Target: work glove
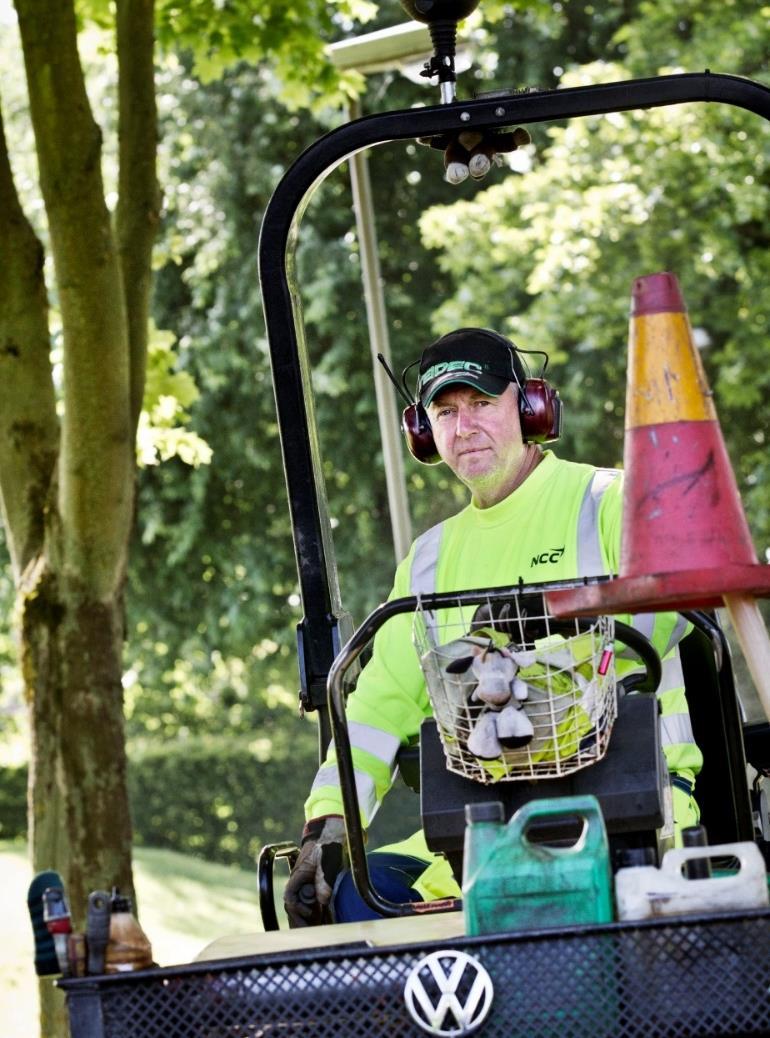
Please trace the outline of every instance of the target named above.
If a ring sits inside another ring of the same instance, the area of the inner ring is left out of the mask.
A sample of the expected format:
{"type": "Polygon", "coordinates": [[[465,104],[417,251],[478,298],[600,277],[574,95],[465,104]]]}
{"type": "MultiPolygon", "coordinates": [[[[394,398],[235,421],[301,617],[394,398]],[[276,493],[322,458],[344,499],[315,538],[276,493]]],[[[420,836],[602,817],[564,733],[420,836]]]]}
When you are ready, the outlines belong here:
{"type": "Polygon", "coordinates": [[[344,819],[336,814],[309,820],[304,827],[300,851],[284,891],[284,903],[291,928],[315,925],[330,920],[327,908],[331,899],[334,882],[344,863],[346,837],[344,819]]]}

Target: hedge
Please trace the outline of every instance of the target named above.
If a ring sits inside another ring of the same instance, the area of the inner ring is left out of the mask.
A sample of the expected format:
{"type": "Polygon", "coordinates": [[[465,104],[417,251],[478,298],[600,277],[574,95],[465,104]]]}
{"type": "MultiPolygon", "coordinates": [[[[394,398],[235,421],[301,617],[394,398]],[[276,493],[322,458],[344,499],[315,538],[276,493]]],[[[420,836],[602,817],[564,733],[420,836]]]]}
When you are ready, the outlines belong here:
{"type": "Polygon", "coordinates": [[[27,809],[26,800],[27,778],[28,772],[26,766],[18,767],[0,767],[0,838],[6,840],[26,837],[27,828],[27,809]]]}
{"type": "MultiPolygon", "coordinates": [[[[303,804],[316,764],[316,730],[307,724],[304,731],[267,740],[212,738],[188,738],[130,754],[128,778],[135,844],[167,848],[216,862],[252,868],[261,844],[299,837],[303,823],[303,804]]],[[[24,838],[27,831],[26,804],[27,767],[0,768],[0,839],[24,838]]]]}
{"type": "MultiPolygon", "coordinates": [[[[153,749],[133,758],[128,772],[135,840],[138,845],[169,848],[217,862],[253,868],[261,845],[299,837],[304,822],[303,807],[317,764],[315,729],[305,725],[301,735],[273,742],[270,757],[261,760],[246,740],[191,740],[153,749]]],[[[403,838],[419,827],[419,798],[399,783],[376,820],[372,836],[372,846],[403,838]]]]}
{"type": "MultiPolygon", "coordinates": [[[[135,844],[143,846],[166,848],[212,861],[252,869],[262,844],[298,838],[303,824],[303,807],[317,763],[315,727],[303,724],[268,741],[214,737],[195,737],[148,748],[130,755],[128,775],[135,844]]],[[[419,826],[418,810],[419,798],[398,784],[375,821],[371,847],[405,837],[419,826]]],[[[26,835],[26,768],[0,768],[0,838],[11,839],[26,835]]]]}
{"type": "Polygon", "coordinates": [[[132,755],[129,766],[129,791],[132,810],[135,844],[169,848],[209,860],[252,868],[262,844],[298,837],[303,825],[303,804],[315,767],[315,731],[308,728],[308,739],[275,737],[270,744],[220,737],[182,740],[132,755]]]}

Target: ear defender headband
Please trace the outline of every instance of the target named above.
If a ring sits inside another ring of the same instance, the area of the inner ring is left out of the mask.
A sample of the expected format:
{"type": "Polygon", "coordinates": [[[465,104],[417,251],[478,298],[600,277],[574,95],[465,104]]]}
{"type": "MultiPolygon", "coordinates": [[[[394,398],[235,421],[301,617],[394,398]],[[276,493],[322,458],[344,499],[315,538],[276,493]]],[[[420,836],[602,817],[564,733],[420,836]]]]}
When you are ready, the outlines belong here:
{"type": "Polygon", "coordinates": [[[519,354],[528,353],[544,356],[543,374],[547,366],[548,356],[542,351],[523,350],[500,334],[486,329],[461,329],[438,340],[424,350],[419,363],[421,371],[413,403],[407,391],[406,376],[412,364],[402,374],[403,389],[386,366],[383,356],[378,357],[402,396],[410,402],[402,414],[402,427],[410,452],[415,459],[424,464],[438,464],[441,460],[437,450],[426,408],[436,394],[445,386],[460,383],[474,386],[491,395],[499,395],[508,383],[513,382],[519,388],[518,404],[523,442],[552,443],[560,438],[562,425],[562,406],[558,392],[542,377],[530,378],[519,354]],[[506,358],[501,366],[501,347],[507,352],[506,358]]]}

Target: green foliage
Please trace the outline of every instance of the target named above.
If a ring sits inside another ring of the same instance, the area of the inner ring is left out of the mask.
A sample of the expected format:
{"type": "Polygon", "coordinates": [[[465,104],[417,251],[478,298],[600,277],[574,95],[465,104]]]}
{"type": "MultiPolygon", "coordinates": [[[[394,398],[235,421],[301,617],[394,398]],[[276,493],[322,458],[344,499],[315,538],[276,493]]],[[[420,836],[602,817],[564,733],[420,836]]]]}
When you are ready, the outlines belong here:
{"type": "Polygon", "coordinates": [[[272,390],[256,271],[258,222],[279,171],[302,146],[309,118],[291,115],[278,105],[271,84],[261,72],[244,67],[203,88],[185,69],[166,69],[160,83],[163,175],[169,186],[157,262],[155,320],[179,339],[178,374],[192,380],[202,393],[195,405],[195,430],[212,449],[215,463],[192,471],[174,461],[142,470],[139,483],[138,535],[129,577],[129,656],[134,684],[129,690],[132,734],[137,734],[143,718],[167,735],[172,730],[211,722],[210,708],[226,684],[237,689],[242,679],[234,670],[236,656],[248,661],[250,697],[258,704],[267,687],[296,682],[296,666],[289,657],[297,608],[289,603],[296,584],[289,536],[272,390]]]}
{"type": "Polygon", "coordinates": [[[312,726],[295,724],[269,734],[263,733],[251,741],[241,738],[194,738],[156,746],[132,756],[129,768],[129,785],[136,842],[149,846],[172,849],[209,860],[248,868],[254,864],[261,844],[298,837],[303,826],[302,797],[297,796],[297,788],[309,788],[315,768],[312,726]]]}
{"type": "Polygon", "coordinates": [[[339,34],[343,25],[350,29],[353,21],[367,22],[376,11],[375,5],[361,0],[335,0],[331,3],[319,3],[315,0],[295,0],[291,3],[255,5],[247,0],[230,0],[226,4],[213,0],[200,0],[182,5],[168,0],[160,0],[157,6],[157,33],[161,46],[175,53],[187,49],[194,55],[196,72],[203,82],[212,82],[229,66],[242,60],[256,66],[268,58],[282,84],[285,104],[294,109],[313,103],[324,104],[339,103],[361,91],[361,75],[337,72],[324,49],[339,34]]]}
{"type": "Polygon", "coordinates": [[[685,71],[702,71],[705,67],[717,72],[751,76],[768,82],[768,39],[770,35],[770,6],[743,0],[683,0],[674,6],[650,0],[641,0],[638,6],[638,17],[625,23],[616,33],[616,41],[628,47],[627,67],[634,75],[649,75],[663,69],[679,68],[685,71]]]}
{"type": "Polygon", "coordinates": [[[0,839],[10,840],[25,837],[27,829],[27,817],[26,804],[27,780],[28,772],[26,766],[17,767],[0,767],[0,839]]]}
{"type": "Polygon", "coordinates": [[[149,638],[135,638],[134,662],[124,676],[127,733],[133,747],[144,746],[147,740],[167,740],[197,734],[255,737],[282,727],[290,729],[296,724],[296,697],[292,690],[295,665],[288,648],[266,639],[256,644],[243,656],[224,657],[218,649],[205,648],[215,639],[194,638],[194,634],[182,631],[187,651],[182,657],[172,653],[168,644],[149,638]]]}
{"type": "Polygon", "coordinates": [[[493,81],[485,82],[484,89],[518,86],[556,87],[565,70],[597,59],[614,60],[625,55],[627,44],[622,30],[630,23],[634,24],[640,0],[598,5],[588,0],[571,0],[567,3],[555,3],[545,0],[486,0],[478,11],[483,21],[478,37],[480,51],[477,55],[478,72],[493,81]]]}
{"type": "Polygon", "coordinates": [[[204,440],[192,430],[186,427],[190,421],[189,407],[199,398],[198,388],[188,372],[176,370],[175,337],[170,332],[162,332],[151,323],[148,345],[145,392],[137,433],[137,452],[139,465],[151,465],[174,458],[194,467],[211,462],[212,451],[204,440]]]}

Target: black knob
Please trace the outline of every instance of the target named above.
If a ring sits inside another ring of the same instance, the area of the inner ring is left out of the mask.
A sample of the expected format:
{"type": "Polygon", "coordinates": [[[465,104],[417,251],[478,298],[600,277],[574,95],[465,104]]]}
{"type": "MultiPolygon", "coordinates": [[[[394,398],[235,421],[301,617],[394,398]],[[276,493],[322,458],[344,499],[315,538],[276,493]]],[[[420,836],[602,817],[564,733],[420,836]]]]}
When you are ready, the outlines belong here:
{"type": "Polygon", "coordinates": [[[502,823],[505,819],[503,803],[497,801],[489,801],[487,802],[467,804],[465,808],[466,823],[485,822],[491,822],[502,823]]]}
{"type": "Polygon", "coordinates": [[[480,0],[401,0],[401,5],[409,16],[415,20],[429,24],[436,21],[460,21],[472,13],[478,6],[480,0]]]}

